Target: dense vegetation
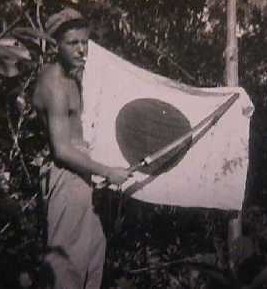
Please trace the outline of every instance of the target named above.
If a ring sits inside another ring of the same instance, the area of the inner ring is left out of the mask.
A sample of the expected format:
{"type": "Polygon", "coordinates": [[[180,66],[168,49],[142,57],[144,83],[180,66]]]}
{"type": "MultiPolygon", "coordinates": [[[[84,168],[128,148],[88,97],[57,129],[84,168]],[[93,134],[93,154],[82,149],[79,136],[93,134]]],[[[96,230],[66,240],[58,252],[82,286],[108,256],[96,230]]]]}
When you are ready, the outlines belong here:
{"type": "MultiPolygon", "coordinates": [[[[42,280],[38,280],[45,240],[43,207],[38,185],[38,173],[41,162],[46,155],[45,140],[31,107],[31,93],[38,69],[53,57],[49,50],[51,40],[43,31],[46,18],[66,5],[79,9],[89,21],[92,38],[98,43],[140,66],[186,83],[198,86],[224,85],[224,56],[226,33],[226,10],[224,1],[208,0],[60,0],[2,0],[0,4],[0,91],[0,276],[0,288],[6,289],[25,288],[38,288],[42,280]],[[19,42],[6,42],[11,37],[19,42]]],[[[227,247],[227,222],[237,212],[197,209],[188,209],[142,204],[136,201],[124,201],[112,193],[98,194],[102,198],[100,210],[109,243],[104,282],[104,288],[238,288],[249,283],[265,264],[265,207],[267,186],[266,179],[266,123],[266,106],[267,102],[266,87],[266,32],[267,22],[265,1],[240,0],[238,4],[240,83],[250,94],[256,109],[251,125],[250,166],[247,196],[249,207],[243,219],[246,236],[237,242],[239,250],[229,251],[227,247]],[[229,255],[235,266],[229,267],[229,255]]]]}

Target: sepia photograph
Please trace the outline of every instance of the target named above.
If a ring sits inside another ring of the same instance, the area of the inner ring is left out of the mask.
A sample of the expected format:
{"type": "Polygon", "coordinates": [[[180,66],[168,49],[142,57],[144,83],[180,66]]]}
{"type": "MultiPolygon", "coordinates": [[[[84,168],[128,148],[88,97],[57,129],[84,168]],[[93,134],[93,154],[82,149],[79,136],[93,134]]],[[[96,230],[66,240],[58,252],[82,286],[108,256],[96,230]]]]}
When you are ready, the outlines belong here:
{"type": "Polygon", "coordinates": [[[262,289],[267,288],[267,110],[267,0],[5,0],[0,0],[0,289],[262,289]]]}

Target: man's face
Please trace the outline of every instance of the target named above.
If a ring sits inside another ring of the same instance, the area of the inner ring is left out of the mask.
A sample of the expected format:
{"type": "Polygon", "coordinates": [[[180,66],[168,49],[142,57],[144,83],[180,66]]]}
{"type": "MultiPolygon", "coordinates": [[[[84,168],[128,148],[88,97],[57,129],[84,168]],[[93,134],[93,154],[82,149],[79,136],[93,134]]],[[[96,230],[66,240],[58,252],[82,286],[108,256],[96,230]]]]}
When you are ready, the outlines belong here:
{"type": "Polygon", "coordinates": [[[88,30],[85,28],[73,28],[66,31],[62,36],[58,43],[58,50],[60,59],[69,70],[83,68],[85,64],[85,59],[87,55],[88,49],[88,30]]]}

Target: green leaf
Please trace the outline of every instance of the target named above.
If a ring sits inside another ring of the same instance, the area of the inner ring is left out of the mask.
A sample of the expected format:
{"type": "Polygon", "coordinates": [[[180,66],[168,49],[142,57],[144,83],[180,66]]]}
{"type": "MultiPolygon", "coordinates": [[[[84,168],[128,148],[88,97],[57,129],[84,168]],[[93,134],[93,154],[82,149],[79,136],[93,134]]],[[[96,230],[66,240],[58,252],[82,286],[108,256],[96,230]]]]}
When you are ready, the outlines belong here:
{"type": "Polygon", "coordinates": [[[25,59],[29,60],[32,58],[31,57],[28,50],[27,49],[23,44],[19,42],[15,39],[11,38],[2,38],[4,39],[0,39],[0,57],[7,57],[17,59],[25,59]]]}
{"type": "Polygon", "coordinates": [[[28,50],[23,44],[18,42],[17,40],[10,38],[2,38],[4,39],[0,39],[0,74],[7,77],[12,77],[17,76],[20,72],[17,65],[18,63],[19,62],[24,60],[29,61],[32,59],[28,50]]]}
{"type": "Polygon", "coordinates": [[[36,44],[38,44],[39,39],[43,39],[46,40],[52,44],[55,44],[55,40],[52,38],[46,33],[39,30],[28,27],[17,27],[12,30],[12,36],[20,40],[25,40],[33,42],[36,44]]]}

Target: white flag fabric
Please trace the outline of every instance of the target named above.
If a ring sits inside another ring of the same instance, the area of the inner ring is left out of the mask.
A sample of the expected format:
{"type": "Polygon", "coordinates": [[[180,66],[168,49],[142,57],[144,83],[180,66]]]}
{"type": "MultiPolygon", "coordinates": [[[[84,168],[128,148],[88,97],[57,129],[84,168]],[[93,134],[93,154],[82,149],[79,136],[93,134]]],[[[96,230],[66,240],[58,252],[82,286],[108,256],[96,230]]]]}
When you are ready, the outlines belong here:
{"type": "Polygon", "coordinates": [[[85,139],[91,144],[91,157],[95,160],[110,166],[130,167],[145,159],[148,163],[139,167],[132,177],[122,187],[124,193],[134,198],[150,203],[194,207],[218,208],[223,209],[240,209],[243,201],[248,163],[248,145],[250,116],[253,110],[253,106],[246,92],[241,88],[196,88],[186,86],[138,67],[124,60],[93,42],[89,40],[89,50],[83,78],[83,92],[84,102],[83,125],[85,139]],[[149,161],[159,150],[178,140],[179,145],[150,164],[149,161]]]}

